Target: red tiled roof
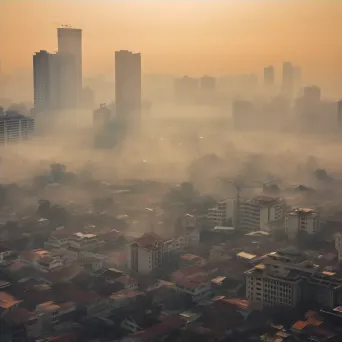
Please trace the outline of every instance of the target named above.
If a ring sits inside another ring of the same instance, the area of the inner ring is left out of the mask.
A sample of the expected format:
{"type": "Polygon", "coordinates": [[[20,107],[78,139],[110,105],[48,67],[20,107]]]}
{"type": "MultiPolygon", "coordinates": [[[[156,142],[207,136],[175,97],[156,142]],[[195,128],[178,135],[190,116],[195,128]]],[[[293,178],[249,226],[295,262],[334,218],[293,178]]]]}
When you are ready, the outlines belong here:
{"type": "Polygon", "coordinates": [[[133,334],[134,337],[138,337],[140,342],[147,342],[151,341],[156,338],[159,337],[169,334],[176,329],[179,328],[185,324],[185,321],[180,318],[181,317],[175,316],[170,316],[164,320],[160,323],[153,326],[147,329],[142,331],[138,331],[137,333],[133,334]]]}
{"type": "Polygon", "coordinates": [[[153,233],[146,233],[142,235],[142,236],[135,240],[135,242],[139,244],[142,247],[148,249],[152,248],[156,245],[155,244],[162,241],[162,238],[157,235],[153,233]]]}
{"type": "Polygon", "coordinates": [[[124,289],[119,291],[118,291],[111,294],[109,298],[113,300],[119,300],[123,298],[132,298],[143,295],[145,294],[142,292],[132,290],[124,289]]]}
{"type": "Polygon", "coordinates": [[[200,286],[203,282],[199,282],[187,279],[181,279],[176,282],[177,287],[178,286],[181,286],[187,289],[195,289],[200,286]]]}
{"type": "Polygon", "coordinates": [[[183,260],[192,261],[204,259],[199,256],[192,254],[185,254],[180,257],[183,260]]]}
{"type": "Polygon", "coordinates": [[[202,268],[196,265],[192,265],[178,270],[172,273],[172,277],[176,278],[189,277],[199,274],[201,274],[205,273],[202,268]]]}
{"type": "Polygon", "coordinates": [[[78,275],[83,269],[83,267],[79,265],[75,264],[68,266],[57,270],[52,272],[45,273],[41,272],[41,278],[45,279],[51,283],[55,283],[60,282],[64,280],[68,280],[72,279],[78,275]]]}
{"type": "Polygon", "coordinates": [[[245,310],[250,308],[250,303],[249,301],[245,299],[234,298],[228,299],[230,298],[224,298],[219,300],[220,301],[223,303],[229,304],[239,309],[245,310]]]}
{"type": "Polygon", "coordinates": [[[297,321],[294,325],[293,323],[292,329],[298,330],[299,331],[303,330],[307,325],[308,327],[308,323],[303,321],[297,321]]]}
{"type": "Polygon", "coordinates": [[[13,296],[6,292],[0,292],[0,307],[4,309],[8,309],[12,307],[21,302],[20,300],[16,300],[13,296]]]}

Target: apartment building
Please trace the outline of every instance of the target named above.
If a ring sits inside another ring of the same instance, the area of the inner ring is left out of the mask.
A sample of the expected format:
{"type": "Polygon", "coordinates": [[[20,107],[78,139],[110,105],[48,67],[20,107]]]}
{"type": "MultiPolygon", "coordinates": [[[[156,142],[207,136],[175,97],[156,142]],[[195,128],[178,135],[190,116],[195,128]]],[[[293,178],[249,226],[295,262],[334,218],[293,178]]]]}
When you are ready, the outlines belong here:
{"type": "Polygon", "coordinates": [[[229,219],[233,219],[234,213],[235,204],[234,199],[227,199],[217,202],[217,203],[216,207],[208,209],[207,217],[207,221],[209,225],[213,227],[218,226],[223,226],[229,219]]]}
{"type": "Polygon", "coordinates": [[[34,119],[26,116],[22,115],[15,111],[4,111],[0,106],[0,145],[6,145],[12,143],[16,143],[22,140],[26,140],[30,138],[33,133],[34,129],[34,119]]]}
{"type": "Polygon", "coordinates": [[[263,263],[257,265],[246,272],[246,295],[247,299],[254,303],[257,303],[263,306],[270,307],[295,307],[302,299],[302,288],[303,278],[308,277],[316,272],[315,268],[304,255],[292,248],[288,248],[270,254],[264,259],[263,263]]]}
{"type": "Polygon", "coordinates": [[[239,228],[243,231],[247,232],[258,231],[266,229],[269,222],[276,221],[282,219],[284,215],[284,203],[283,199],[275,197],[266,196],[258,196],[252,199],[244,199],[240,200],[239,213],[239,228]]]}
{"type": "Polygon", "coordinates": [[[101,239],[95,234],[84,234],[80,232],[76,233],[74,233],[69,239],[69,246],[80,250],[85,250],[90,251],[88,250],[93,250],[104,245],[104,241],[101,239]]]}
{"type": "Polygon", "coordinates": [[[146,233],[136,240],[128,245],[128,251],[127,255],[128,259],[128,268],[135,272],[144,274],[148,274],[158,267],[162,266],[164,250],[164,242],[162,238],[157,235],[153,233],[146,233]]]}
{"type": "Polygon", "coordinates": [[[246,296],[248,300],[266,307],[294,307],[302,301],[316,302],[323,307],[332,308],[342,304],[342,279],[332,272],[321,271],[307,259],[307,257],[298,251],[292,248],[288,248],[269,254],[263,261],[263,263],[257,265],[250,270],[246,272],[246,296]]]}
{"type": "Polygon", "coordinates": [[[299,232],[305,232],[310,235],[316,234],[316,233],[320,232],[321,227],[320,226],[320,215],[311,208],[295,208],[289,212],[285,213],[285,232],[289,239],[295,239],[299,232]]]}

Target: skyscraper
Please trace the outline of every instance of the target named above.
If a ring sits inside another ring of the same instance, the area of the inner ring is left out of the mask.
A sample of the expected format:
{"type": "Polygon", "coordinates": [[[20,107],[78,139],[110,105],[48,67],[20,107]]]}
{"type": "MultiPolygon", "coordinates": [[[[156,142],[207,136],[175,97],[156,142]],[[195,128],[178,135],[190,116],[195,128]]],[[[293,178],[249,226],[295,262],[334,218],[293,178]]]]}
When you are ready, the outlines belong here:
{"type": "Polygon", "coordinates": [[[116,115],[121,121],[125,123],[126,128],[139,125],[141,117],[141,54],[123,50],[115,51],[115,91],[116,111],[116,115]]]}
{"type": "Polygon", "coordinates": [[[61,56],[61,66],[62,70],[61,77],[61,89],[68,89],[68,99],[63,105],[68,108],[74,108],[80,106],[82,90],[82,30],[69,27],[63,27],[57,29],[58,39],[58,55],[61,56]],[[75,101],[70,101],[72,97],[75,101]]]}
{"type": "Polygon", "coordinates": [[[55,54],[51,54],[46,51],[42,50],[34,54],[33,59],[33,69],[34,91],[34,107],[36,112],[47,111],[55,109],[59,107],[59,83],[58,56],[55,54]]]}
{"type": "Polygon", "coordinates": [[[273,66],[268,66],[264,68],[264,86],[267,88],[272,88],[274,85],[275,75],[275,71],[273,66]]]}
{"type": "Polygon", "coordinates": [[[282,77],[282,91],[286,96],[291,97],[292,97],[294,89],[294,67],[291,62],[284,62],[283,64],[282,77]]]}

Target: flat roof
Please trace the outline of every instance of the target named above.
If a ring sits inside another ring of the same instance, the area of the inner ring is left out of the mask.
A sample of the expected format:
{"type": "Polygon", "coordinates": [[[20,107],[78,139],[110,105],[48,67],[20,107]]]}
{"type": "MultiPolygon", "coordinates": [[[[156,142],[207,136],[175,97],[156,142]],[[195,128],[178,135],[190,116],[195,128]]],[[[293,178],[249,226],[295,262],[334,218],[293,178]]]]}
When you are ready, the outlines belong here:
{"type": "Polygon", "coordinates": [[[250,260],[255,258],[257,257],[256,255],[245,252],[241,252],[237,254],[238,257],[250,260]]]}

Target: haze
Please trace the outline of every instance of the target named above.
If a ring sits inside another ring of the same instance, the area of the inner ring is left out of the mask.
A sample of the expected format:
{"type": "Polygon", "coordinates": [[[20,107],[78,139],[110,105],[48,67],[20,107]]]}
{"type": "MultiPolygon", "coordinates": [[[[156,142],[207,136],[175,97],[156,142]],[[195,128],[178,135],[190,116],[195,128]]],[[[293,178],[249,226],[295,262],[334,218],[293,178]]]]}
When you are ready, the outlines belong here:
{"type": "Polygon", "coordinates": [[[84,66],[84,74],[88,76],[104,73],[113,73],[113,50],[128,49],[135,51],[141,51],[144,56],[143,67],[145,73],[212,74],[217,75],[243,72],[247,70],[256,71],[268,64],[278,65],[290,58],[301,65],[309,81],[318,82],[338,83],[341,78],[342,41],[339,36],[339,26],[342,19],[342,3],[337,1],[239,1],[235,0],[215,1],[171,1],[157,0],[129,1],[89,0],[85,1],[43,0],[22,1],[2,0],[0,6],[1,17],[0,24],[0,40],[2,47],[0,54],[2,67],[10,72],[31,66],[31,52],[43,49],[53,52],[56,48],[56,27],[65,24],[83,28],[84,33],[83,52],[84,66]]]}

